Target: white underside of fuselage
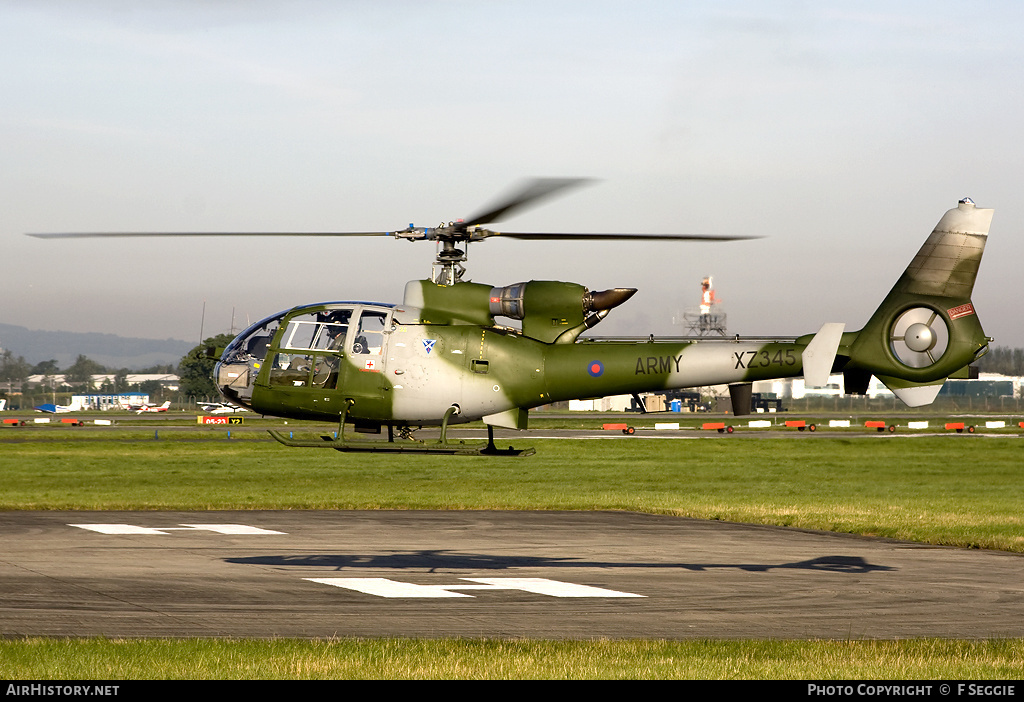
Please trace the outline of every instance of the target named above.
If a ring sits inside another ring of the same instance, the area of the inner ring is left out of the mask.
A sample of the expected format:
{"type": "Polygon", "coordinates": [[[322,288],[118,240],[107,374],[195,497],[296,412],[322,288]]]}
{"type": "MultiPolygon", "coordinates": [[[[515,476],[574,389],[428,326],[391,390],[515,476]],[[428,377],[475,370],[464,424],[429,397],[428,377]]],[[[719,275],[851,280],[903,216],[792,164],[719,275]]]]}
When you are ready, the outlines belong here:
{"type": "Polygon", "coordinates": [[[473,356],[465,335],[451,335],[452,327],[445,327],[443,334],[432,335],[430,325],[401,325],[390,334],[384,371],[391,386],[393,416],[408,424],[438,424],[451,406],[458,406],[458,414],[449,421],[464,422],[477,420],[485,416],[506,411],[515,407],[499,381],[488,374],[475,372],[472,367],[473,356]]]}

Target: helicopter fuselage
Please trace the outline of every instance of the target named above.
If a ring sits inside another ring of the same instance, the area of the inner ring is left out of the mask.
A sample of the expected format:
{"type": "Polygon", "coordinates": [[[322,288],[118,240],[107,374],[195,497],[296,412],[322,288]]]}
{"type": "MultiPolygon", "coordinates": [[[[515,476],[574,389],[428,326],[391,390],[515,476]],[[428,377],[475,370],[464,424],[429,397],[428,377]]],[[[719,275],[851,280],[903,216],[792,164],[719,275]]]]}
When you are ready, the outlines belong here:
{"type": "Polygon", "coordinates": [[[550,343],[527,337],[521,330],[495,325],[486,326],[455,321],[429,322],[430,313],[418,307],[354,302],[336,302],[295,308],[258,323],[241,334],[225,352],[216,372],[219,386],[226,399],[264,414],[302,419],[336,421],[343,410],[351,421],[368,425],[437,425],[453,405],[458,411],[452,422],[483,420],[491,425],[525,428],[525,410],[562,400],[802,375],[801,353],[807,342],[691,341],[603,341],[577,340],[573,343],[550,343]]]}

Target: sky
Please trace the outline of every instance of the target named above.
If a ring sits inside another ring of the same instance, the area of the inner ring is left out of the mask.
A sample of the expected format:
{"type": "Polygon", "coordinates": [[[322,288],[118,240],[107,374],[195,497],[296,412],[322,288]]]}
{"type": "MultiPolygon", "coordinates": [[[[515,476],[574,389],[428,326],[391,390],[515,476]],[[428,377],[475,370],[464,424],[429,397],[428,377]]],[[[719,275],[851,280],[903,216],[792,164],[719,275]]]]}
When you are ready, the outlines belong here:
{"type": "Polygon", "coordinates": [[[479,212],[528,177],[587,177],[593,183],[502,221],[496,230],[744,235],[763,238],[726,243],[536,242],[491,240],[470,246],[467,279],[500,286],[533,279],[574,281],[595,290],[636,286],[638,294],[593,330],[594,334],[682,334],[672,319],[699,302],[701,278],[711,274],[733,335],[796,335],[813,332],[827,321],[862,327],[945,211],[966,195],[996,212],[973,299],[984,329],[997,346],[1023,347],[1024,149],[1020,140],[1024,94],[1024,4],[1016,2],[792,2],[353,0],[146,0],[0,0],[0,292],[0,322],[38,329],[196,340],[300,304],[349,299],[401,302],[405,281],[429,276],[435,246],[387,239],[296,238],[40,240],[29,232],[154,231],[390,231],[413,224],[430,226],[479,212]]]}

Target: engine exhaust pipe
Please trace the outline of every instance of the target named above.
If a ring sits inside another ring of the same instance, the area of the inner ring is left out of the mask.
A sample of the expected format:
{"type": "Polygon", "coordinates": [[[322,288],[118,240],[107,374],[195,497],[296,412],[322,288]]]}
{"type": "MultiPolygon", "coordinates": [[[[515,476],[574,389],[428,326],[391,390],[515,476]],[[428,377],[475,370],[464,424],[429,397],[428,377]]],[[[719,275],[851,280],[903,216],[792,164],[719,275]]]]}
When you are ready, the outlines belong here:
{"type": "Polygon", "coordinates": [[[634,288],[617,288],[596,292],[588,292],[585,298],[584,308],[590,311],[599,311],[610,310],[622,304],[632,297],[638,290],[634,288]]]}

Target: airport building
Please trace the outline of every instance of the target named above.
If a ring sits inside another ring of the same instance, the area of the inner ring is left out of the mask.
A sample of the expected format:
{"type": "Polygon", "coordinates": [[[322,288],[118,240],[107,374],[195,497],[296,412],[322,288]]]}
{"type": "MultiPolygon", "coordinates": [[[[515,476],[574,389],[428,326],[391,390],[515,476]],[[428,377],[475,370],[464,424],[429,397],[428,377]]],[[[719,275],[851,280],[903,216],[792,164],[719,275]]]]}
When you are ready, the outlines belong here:
{"type": "Polygon", "coordinates": [[[131,407],[137,407],[149,404],[151,398],[147,393],[130,392],[126,393],[72,395],[70,407],[80,410],[121,410],[131,407]]]}
{"type": "MultiPolygon", "coordinates": [[[[153,381],[159,382],[163,390],[176,391],[179,386],[180,378],[175,374],[146,374],[130,373],[124,376],[127,386],[134,386],[153,381]]],[[[45,375],[37,374],[26,377],[27,385],[39,385],[58,388],[67,384],[65,374],[59,374],[45,375]]],[[[91,389],[99,389],[105,384],[113,385],[116,381],[117,374],[105,373],[107,374],[95,374],[90,377],[90,383],[91,389]]]]}

